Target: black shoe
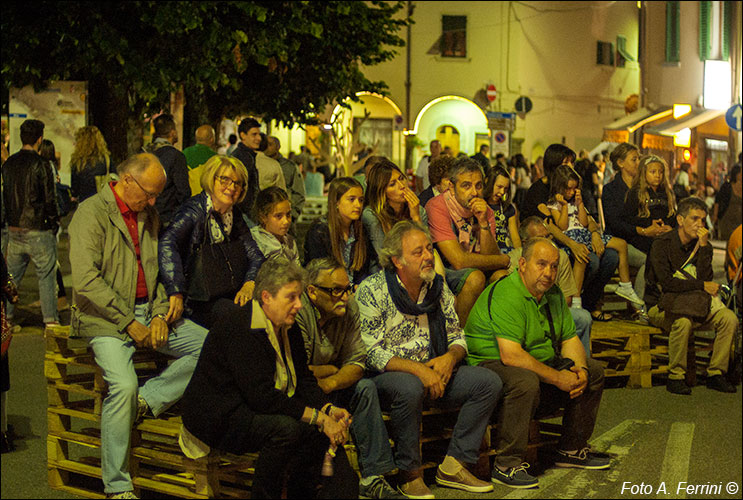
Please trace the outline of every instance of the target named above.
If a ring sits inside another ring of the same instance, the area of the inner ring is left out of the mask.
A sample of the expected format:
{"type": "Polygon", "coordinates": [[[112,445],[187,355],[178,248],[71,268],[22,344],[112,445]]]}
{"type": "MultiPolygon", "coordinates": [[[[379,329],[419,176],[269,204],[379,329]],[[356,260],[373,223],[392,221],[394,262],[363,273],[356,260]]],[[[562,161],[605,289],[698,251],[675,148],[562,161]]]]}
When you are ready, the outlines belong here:
{"type": "Polygon", "coordinates": [[[708,388],[718,391],[726,393],[736,393],[736,387],[727,380],[725,376],[721,375],[708,376],[706,384],[708,388]]]}
{"type": "Polygon", "coordinates": [[[672,379],[667,379],[667,391],[674,394],[687,395],[691,395],[692,392],[684,380],[672,379]]]}
{"type": "Polygon", "coordinates": [[[606,469],[610,467],[610,459],[607,455],[591,452],[589,448],[585,447],[574,454],[570,454],[557,450],[557,454],[555,466],[564,468],[601,469],[606,469]]]}
{"type": "Polygon", "coordinates": [[[524,489],[534,488],[538,486],[538,479],[526,472],[526,468],[530,467],[528,463],[522,463],[521,466],[513,467],[510,468],[505,471],[501,471],[495,464],[492,470],[491,480],[493,483],[500,484],[513,488],[524,489]]]}

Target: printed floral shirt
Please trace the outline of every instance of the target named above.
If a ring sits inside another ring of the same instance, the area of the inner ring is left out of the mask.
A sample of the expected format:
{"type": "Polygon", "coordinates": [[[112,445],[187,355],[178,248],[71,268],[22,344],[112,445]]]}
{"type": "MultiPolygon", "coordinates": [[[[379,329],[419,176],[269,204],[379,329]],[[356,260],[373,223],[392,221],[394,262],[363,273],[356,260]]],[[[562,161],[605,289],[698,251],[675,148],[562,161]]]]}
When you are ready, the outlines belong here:
{"type": "MultiPolygon", "coordinates": [[[[430,337],[427,313],[416,316],[401,313],[395,305],[388,288],[383,270],[363,280],[355,294],[359,309],[361,324],[361,336],[367,348],[367,358],[366,365],[369,370],[383,372],[390,359],[394,357],[425,363],[430,359],[430,337]]],[[[454,296],[448,287],[444,285],[441,298],[442,306],[446,320],[447,346],[458,345],[467,351],[466,341],[454,308],[454,296]]],[[[422,303],[431,285],[424,284],[418,298],[418,303],[422,303]]]]}

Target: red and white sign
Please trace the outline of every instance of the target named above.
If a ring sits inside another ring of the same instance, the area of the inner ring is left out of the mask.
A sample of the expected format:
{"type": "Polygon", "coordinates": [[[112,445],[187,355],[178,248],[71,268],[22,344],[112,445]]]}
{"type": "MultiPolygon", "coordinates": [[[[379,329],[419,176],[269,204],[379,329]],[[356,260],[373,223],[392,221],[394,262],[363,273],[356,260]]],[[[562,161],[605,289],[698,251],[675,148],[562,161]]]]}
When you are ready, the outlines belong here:
{"type": "Polygon", "coordinates": [[[486,89],[487,98],[489,102],[493,102],[496,98],[497,96],[497,92],[496,88],[493,84],[489,84],[486,89]]]}

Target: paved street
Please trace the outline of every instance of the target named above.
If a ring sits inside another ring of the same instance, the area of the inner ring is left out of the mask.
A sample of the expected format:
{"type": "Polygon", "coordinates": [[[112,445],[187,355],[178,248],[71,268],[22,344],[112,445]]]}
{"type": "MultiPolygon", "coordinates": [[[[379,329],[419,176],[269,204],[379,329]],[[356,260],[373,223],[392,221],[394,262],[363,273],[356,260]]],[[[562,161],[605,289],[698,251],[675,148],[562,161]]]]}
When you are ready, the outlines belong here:
{"type": "MultiPolygon", "coordinates": [[[[742,393],[722,394],[697,386],[690,398],[668,394],[662,384],[649,389],[608,388],[605,392],[592,444],[596,449],[610,453],[615,458],[609,471],[585,471],[574,469],[549,469],[539,472],[540,488],[532,490],[513,490],[498,485],[493,493],[482,495],[467,494],[450,489],[432,488],[437,497],[446,498],[741,498],[742,468],[742,393]]],[[[26,326],[14,338],[10,351],[11,387],[8,397],[9,421],[23,438],[16,441],[17,451],[2,456],[2,483],[0,494],[1,498],[76,498],[48,488],[46,469],[46,383],[43,371],[44,346],[39,309],[30,307],[35,289],[33,270],[29,270],[22,286],[22,305],[17,318],[26,326]]],[[[69,288],[69,262],[64,255],[62,261],[66,282],[69,288]]],[[[66,249],[66,240],[63,236],[61,247],[66,249]]],[[[654,383],[661,384],[663,379],[659,377],[654,383]]]]}

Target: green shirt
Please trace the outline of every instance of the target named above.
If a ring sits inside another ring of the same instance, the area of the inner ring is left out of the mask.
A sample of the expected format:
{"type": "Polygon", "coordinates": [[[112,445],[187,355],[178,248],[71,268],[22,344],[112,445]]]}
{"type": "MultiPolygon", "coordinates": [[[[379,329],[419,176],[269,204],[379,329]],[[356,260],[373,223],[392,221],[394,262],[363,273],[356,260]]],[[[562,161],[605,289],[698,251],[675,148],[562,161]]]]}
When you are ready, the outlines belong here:
{"type": "Polygon", "coordinates": [[[198,144],[188,147],[183,150],[183,153],[186,159],[189,169],[193,169],[205,163],[210,158],[216,154],[216,152],[207,146],[202,144],[198,144]]]}
{"type": "Polygon", "coordinates": [[[540,362],[546,362],[552,359],[555,353],[552,344],[549,323],[545,310],[547,303],[552,316],[558,346],[563,341],[575,336],[575,325],[563,295],[558,286],[554,286],[547,291],[539,302],[526,288],[518,271],[508,276],[486,287],[477,300],[470,313],[464,330],[469,352],[467,359],[468,365],[477,365],[486,360],[501,359],[496,337],[518,342],[532,356],[540,362]],[[491,288],[498,285],[493,294],[492,305],[487,304],[491,288]]]}

